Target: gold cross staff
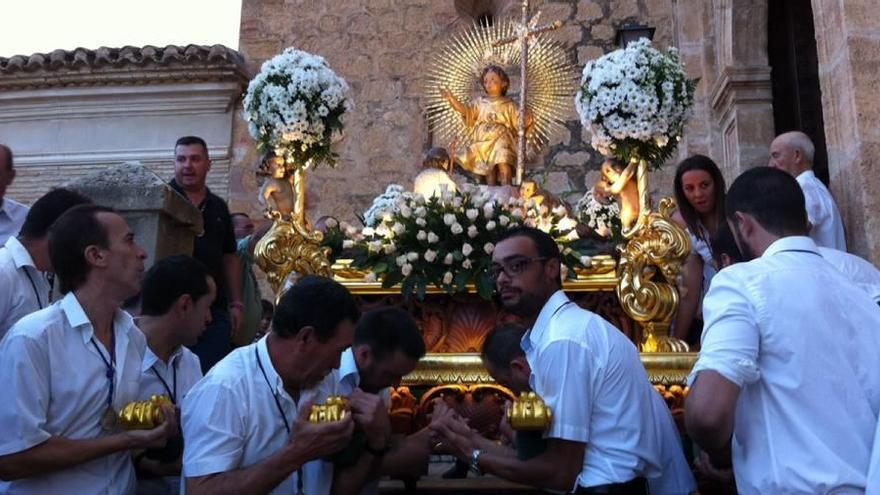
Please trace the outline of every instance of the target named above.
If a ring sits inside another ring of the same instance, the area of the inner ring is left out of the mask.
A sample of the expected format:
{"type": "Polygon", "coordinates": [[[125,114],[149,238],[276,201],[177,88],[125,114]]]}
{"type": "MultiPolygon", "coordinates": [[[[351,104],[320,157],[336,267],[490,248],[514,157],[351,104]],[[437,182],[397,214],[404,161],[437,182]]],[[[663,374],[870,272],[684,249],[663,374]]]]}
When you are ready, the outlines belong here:
{"type": "Polygon", "coordinates": [[[521,4],[522,8],[522,17],[521,22],[517,29],[517,35],[512,37],[501,40],[493,44],[494,48],[500,46],[518,41],[521,49],[520,73],[521,89],[519,97],[518,148],[517,157],[517,164],[515,185],[521,185],[523,176],[526,146],[525,130],[526,122],[526,107],[528,52],[529,39],[540,33],[559,29],[563,24],[561,20],[542,26],[530,26],[530,24],[538,19],[540,12],[530,19],[529,12],[529,0],[523,0],[521,4]]]}

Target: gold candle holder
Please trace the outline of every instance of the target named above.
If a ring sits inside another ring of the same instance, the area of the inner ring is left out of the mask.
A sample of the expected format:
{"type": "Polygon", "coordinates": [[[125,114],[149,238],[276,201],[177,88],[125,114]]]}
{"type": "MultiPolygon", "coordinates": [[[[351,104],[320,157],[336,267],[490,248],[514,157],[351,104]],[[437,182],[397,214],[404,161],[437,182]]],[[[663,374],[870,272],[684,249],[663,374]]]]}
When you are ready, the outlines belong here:
{"type": "Polygon", "coordinates": [[[173,403],[167,395],[153,395],[149,400],[141,401],[136,401],[128,404],[118,413],[118,422],[121,427],[128,430],[145,429],[151,429],[156,427],[164,421],[164,415],[161,409],[161,405],[168,405],[173,406],[173,403]]]}
{"type": "Polygon", "coordinates": [[[549,427],[552,421],[552,411],[536,393],[532,392],[523,392],[511,405],[507,413],[508,420],[512,428],[519,431],[544,431],[549,427]]]}
{"type": "Polygon", "coordinates": [[[339,421],[345,418],[348,408],[348,401],[346,397],[333,395],[328,397],[324,404],[316,404],[312,406],[309,417],[309,421],[313,423],[322,423],[339,421]]]}

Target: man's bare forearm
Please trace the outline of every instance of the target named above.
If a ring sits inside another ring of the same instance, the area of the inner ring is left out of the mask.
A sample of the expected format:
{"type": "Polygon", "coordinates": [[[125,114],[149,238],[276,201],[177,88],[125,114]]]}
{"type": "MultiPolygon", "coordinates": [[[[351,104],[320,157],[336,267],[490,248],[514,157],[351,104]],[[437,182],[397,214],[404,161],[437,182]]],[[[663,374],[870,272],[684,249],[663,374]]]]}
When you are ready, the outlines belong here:
{"type": "Polygon", "coordinates": [[[138,442],[133,438],[123,433],[92,439],[81,439],[75,440],[62,437],[51,437],[44,442],[24,451],[0,457],[0,479],[7,480],[14,480],[43,475],[73,467],[107,455],[139,447],[138,442]]]}
{"type": "Polygon", "coordinates": [[[289,449],[285,448],[260,462],[248,467],[199,477],[186,477],[186,492],[193,495],[205,494],[218,495],[231,495],[244,493],[259,494],[267,493],[273,490],[302,465],[294,458],[289,449]]]}

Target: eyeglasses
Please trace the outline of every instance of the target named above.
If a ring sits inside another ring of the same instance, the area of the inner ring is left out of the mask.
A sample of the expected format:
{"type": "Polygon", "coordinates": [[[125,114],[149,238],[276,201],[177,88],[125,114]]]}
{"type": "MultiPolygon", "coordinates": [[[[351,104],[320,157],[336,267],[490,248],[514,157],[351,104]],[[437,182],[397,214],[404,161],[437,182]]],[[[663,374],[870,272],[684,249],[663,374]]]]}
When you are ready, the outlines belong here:
{"type": "Polygon", "coordinates": [[[524,257],[518,257],[506,262],[494,263],[488,268],[487,273],[492,280],[497,280],[503,271],[509,278],[516,277],[524,272],[528,265],[534,262],[544,261],[550,258],[544,257],[536,257],[532,258],[524,257]]]}

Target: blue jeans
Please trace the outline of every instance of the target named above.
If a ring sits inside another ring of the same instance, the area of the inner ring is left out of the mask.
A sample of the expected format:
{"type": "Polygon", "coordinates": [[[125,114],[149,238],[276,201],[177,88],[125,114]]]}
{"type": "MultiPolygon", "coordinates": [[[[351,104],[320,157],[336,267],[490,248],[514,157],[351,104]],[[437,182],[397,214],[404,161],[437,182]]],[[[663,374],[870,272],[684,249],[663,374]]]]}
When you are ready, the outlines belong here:
{"type": "Polygon", "coordinates": [[[200,337],[195,345],[189,348],[199,357],[203,373],[206,374],[213,366],[227,355],[233,349],[230,342],[231,330],[231,319],[228,310],[223,309],[211,308],[212,320],[200,337]]]}

